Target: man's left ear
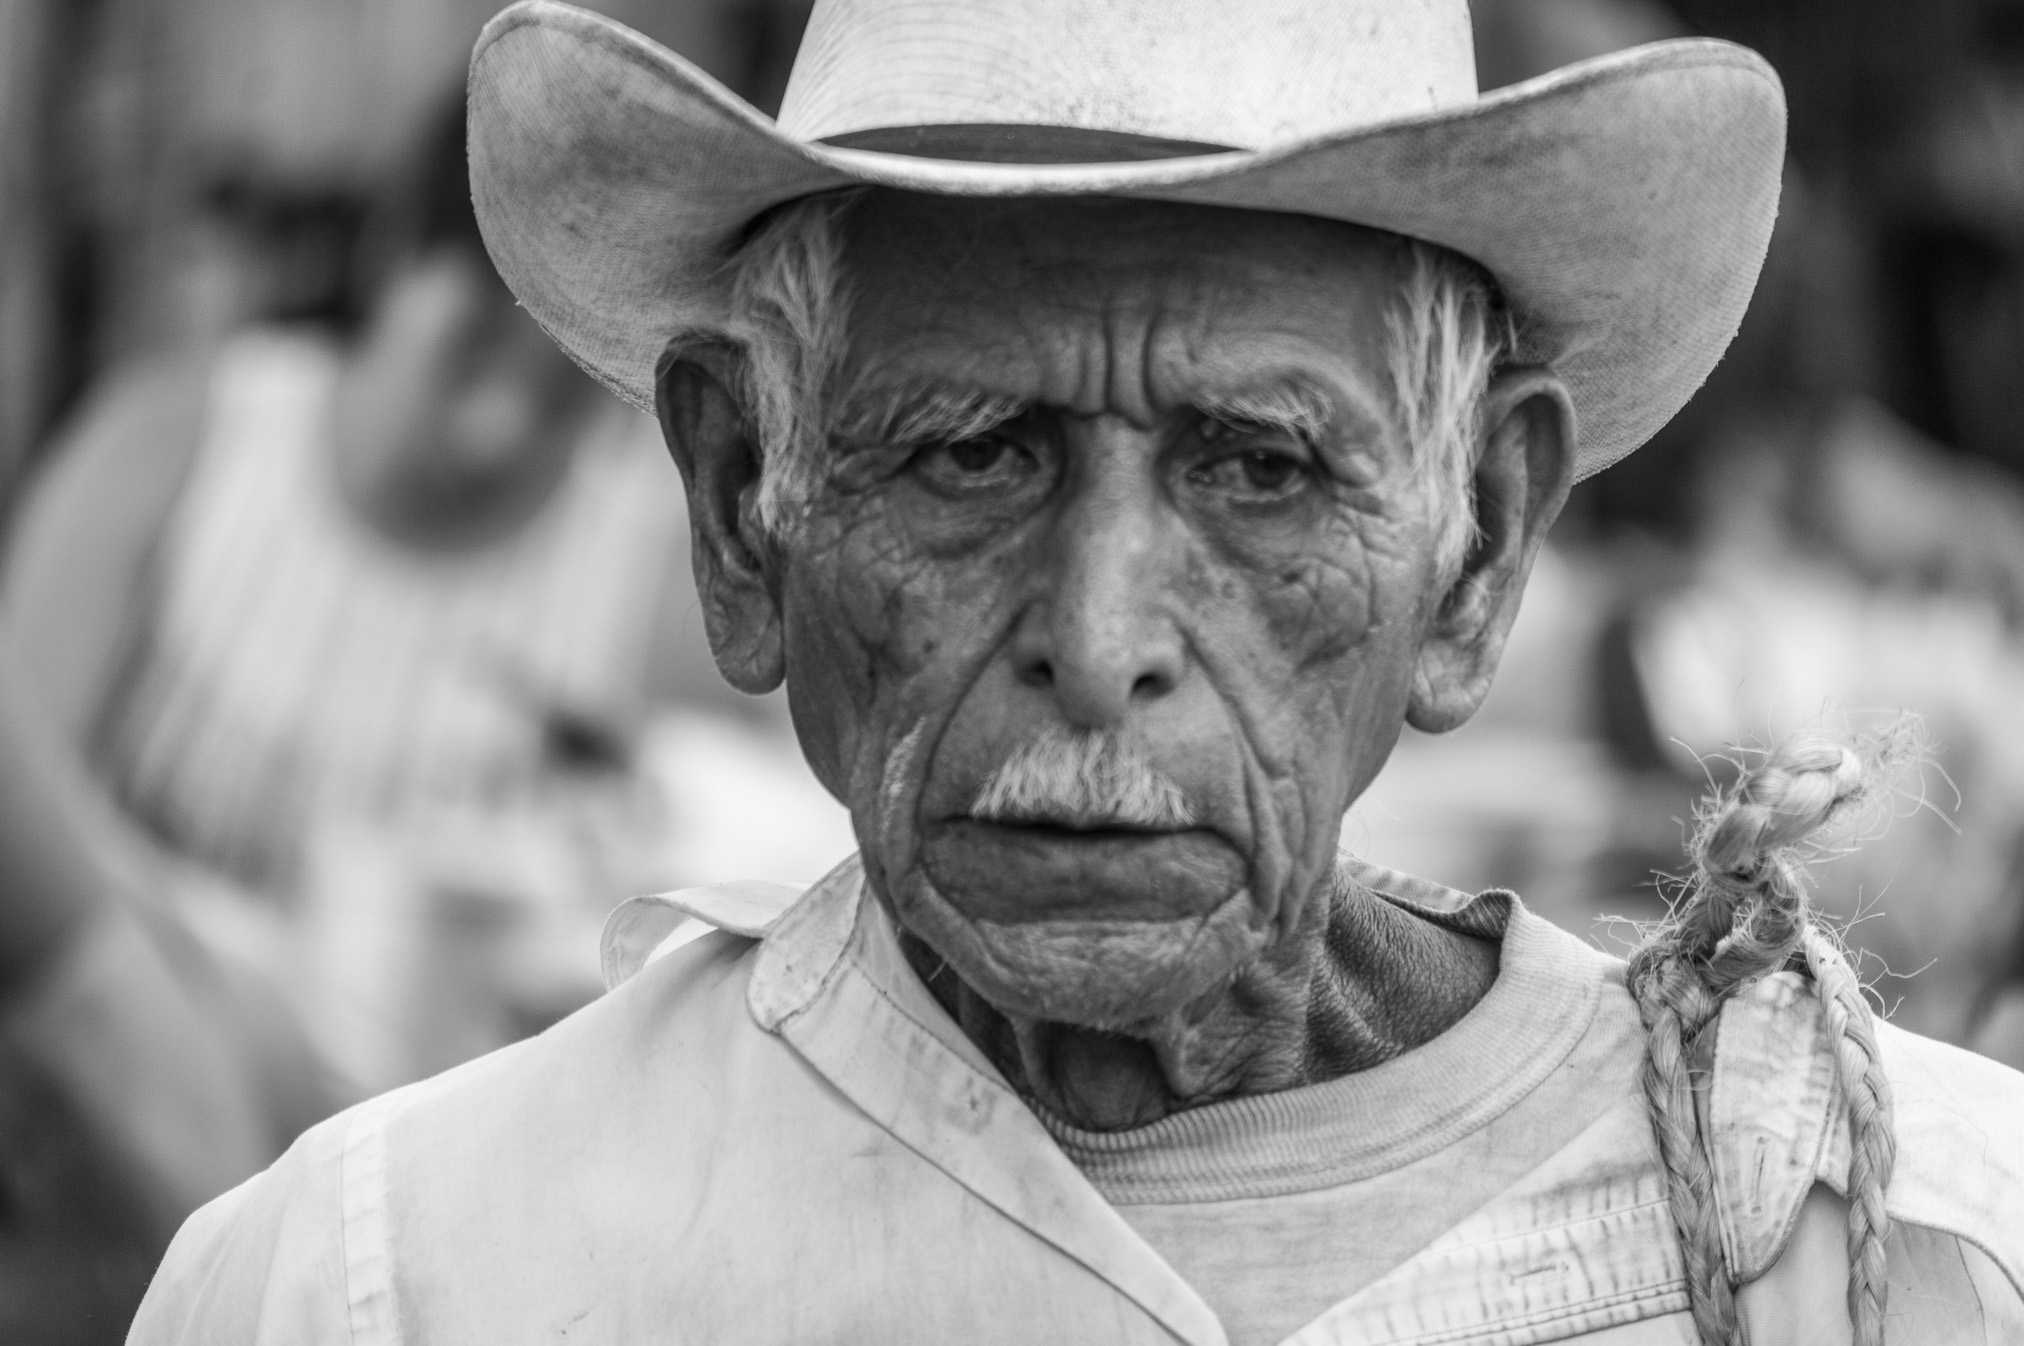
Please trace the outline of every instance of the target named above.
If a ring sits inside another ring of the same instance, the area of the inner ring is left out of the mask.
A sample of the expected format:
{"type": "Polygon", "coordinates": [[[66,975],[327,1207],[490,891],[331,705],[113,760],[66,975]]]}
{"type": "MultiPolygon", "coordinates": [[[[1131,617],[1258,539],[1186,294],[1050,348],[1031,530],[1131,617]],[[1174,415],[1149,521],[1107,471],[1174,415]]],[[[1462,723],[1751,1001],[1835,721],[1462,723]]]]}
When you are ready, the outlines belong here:
{"type": "Polygon", "coordinates": [[[1474,714],[1488,693],[1536,554],[1565,503],[1573,481],[1575,428],[1572,404],[1563,382],[1548,369],[1522,368],[1499,372],[1485,391],[1473,484],[1477,530],[1460,574],[1447,589],[1423,639],[1407,713],[1407,722],[1426,733],[1444,732],[1460,726],[1474,714]]]}

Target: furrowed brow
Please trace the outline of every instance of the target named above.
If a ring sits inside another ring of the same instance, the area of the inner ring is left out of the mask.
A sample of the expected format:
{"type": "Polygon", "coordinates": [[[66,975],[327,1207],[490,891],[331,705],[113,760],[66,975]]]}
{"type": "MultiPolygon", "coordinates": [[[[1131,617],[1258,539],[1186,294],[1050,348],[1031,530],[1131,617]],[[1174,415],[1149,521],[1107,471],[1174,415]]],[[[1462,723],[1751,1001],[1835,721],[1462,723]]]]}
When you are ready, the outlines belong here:
{"type": "Polygon", "coordinates": [[[847,444],[929,444],[959,441],[981,435],[1023,414],[1027,405],[1020,399],[957,385],[915,385],[894,390],[872,391],[852,399],[839,420],[839,434],[847,444]]]}
{"type": "Polygon", "coordinates": [[[1310,441],[1323,439],[1336,418],[1335,405],[1324,393],[1302,380],[1288,380],[1209,394],[1196,400],[1197,409],[1201,414],[1222,421],[1279,430],[1310,441]]]}

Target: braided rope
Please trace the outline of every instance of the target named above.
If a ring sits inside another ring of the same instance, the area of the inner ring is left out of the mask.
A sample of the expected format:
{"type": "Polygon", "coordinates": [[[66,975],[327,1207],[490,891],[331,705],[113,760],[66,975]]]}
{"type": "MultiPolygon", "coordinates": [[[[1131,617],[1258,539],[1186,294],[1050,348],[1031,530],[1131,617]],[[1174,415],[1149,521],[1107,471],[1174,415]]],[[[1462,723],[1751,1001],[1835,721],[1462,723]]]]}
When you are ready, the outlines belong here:
{"type": "Polygon", "coordinates": [[[1691,1313],[1704,1346],[1745,1346],[1734,1281],[1724,1256],[1713,1173],[1696,1105],[1693,1063],[1701,1034],[1715,1022],[1723,1003],[1747,984],[1799,962],[1809,971],[1821,1000],[1851,1129],[1848,1241],[1851,1268],[1847,1299],[1856,1346],[1882,1346],[1886,1299],[1885,1244],[1890,1228],[1884,1199],[1896,1156],[1891,1099],[1876,1045],[1875,1021],[1858,979],[1832,939],[1811,918],[1804,867],[1824,850],[1827,829],[1888,790],[1888,782],[1917,751],[1917,722],[1908,720],[1857,747],[1813,736],[1788,740],[1701,809],[1690,851],[1695,865],[1681,899],[1632,954],[1627,981],[1646,1029],[1647,1049],[1640,1082],[1667,1179],[1669,1203],[1682,1248],[1691,1313]]]}
{"type": "Polygon", "coordinates": [[[1701,1340],[1709,1346],[1742,1346],[1734,1287],[1723,1255],[1712,1168],[1702,1142],[1688,1059],[1688,1045],[1719,1008],[1681,956],[1654,951],[1649,943],[1632,960],[1628,979],[1646,1027],[1648,1053],[1640,1076],[1646,1104],[1667,1176],[1669,1200],[1684,1259],[1690,1306],[1701,1340]]]}
{"type": "Polygon", "coordinates": [[[1848,1181],[1848,1242],[1851,1266],[1848,1300],[1850,1318],[1856,1329],[1854,1346],[1883,1346],[1882,1326],[1886,1304],[1885,1243],[1891,1227],[1884,1196],[1894,1169],[1896,1150],[1891,1093],[1876,1044],[1874,1020],[1855,974],[1834,943],[1811,931],[1806,944],[1807,963],[1821,994],[1831,1039],[1835,1044],[1840,1087],[1850,1109],[1851,1159],[1848,1181]]]}

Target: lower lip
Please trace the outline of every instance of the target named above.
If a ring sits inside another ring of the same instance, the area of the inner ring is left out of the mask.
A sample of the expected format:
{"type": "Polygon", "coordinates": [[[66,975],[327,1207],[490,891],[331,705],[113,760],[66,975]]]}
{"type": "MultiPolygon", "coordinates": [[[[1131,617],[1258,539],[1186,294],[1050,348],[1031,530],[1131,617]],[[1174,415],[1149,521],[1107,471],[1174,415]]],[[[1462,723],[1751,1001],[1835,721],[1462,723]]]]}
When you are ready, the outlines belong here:
{"type": "Polygon", "coordinates": [[[1169,832],[1079,831],[1062,828],[1000,825],[963,819],[933,825],[924,838],[922,866],[940,894],[972,919],[1009,923],[1049,920],[1177,920],[1201,917],[1216,909],[1245,883],[1246,867],[1240,854],[1217,834],[1199,829],[1169,832]]]}

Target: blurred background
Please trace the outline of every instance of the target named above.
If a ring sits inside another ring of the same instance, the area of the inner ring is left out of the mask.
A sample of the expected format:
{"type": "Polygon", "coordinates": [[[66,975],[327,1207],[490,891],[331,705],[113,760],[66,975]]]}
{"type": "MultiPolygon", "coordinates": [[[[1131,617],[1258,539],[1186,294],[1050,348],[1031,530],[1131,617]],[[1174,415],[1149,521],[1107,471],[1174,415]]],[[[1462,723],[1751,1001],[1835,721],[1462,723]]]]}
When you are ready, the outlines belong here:
{"type": "MultiPolygon", "coordinates": [[[[597,993],[597,930],[623,895],[737,877],[812,880],[852,848],[847,820],[806,774],[778,698],[747,702],[718,684],[695,611],[677,480],[652,424],[588,384],[511,304],[477,245],[462,168],[461,71],[493,0],[0,0],[0,1241],[0,1341],[116,1342],[178,1221],[333,1109],[539,1030],[597,993]]],[[[1819,867],[1820,894],[1897,1022],[2024,1066],[2024,398],[2024,0],[1476,0],[1478,63],[1485,88],[1663,36],[1722,35],[1761,50],[1784,76],[1793,118],[1784,206],[1758,295],[1728,360],[1659,441],[1579,490],[1538,567],[1491,703],[1455,735],[1407,738],[1343,829],[1350,850],[1467,890],[1506,884],[1566,927],[1620,949],[1660,910],[1698,799],[1744,749],[1811,725],[1856,732],[1920,711],[1935,751],[1859,849],[1819,867]]],[[[771,112],[808,12],[803,0],[613,0],[598,7],[678,51],[771,112]]]]}

